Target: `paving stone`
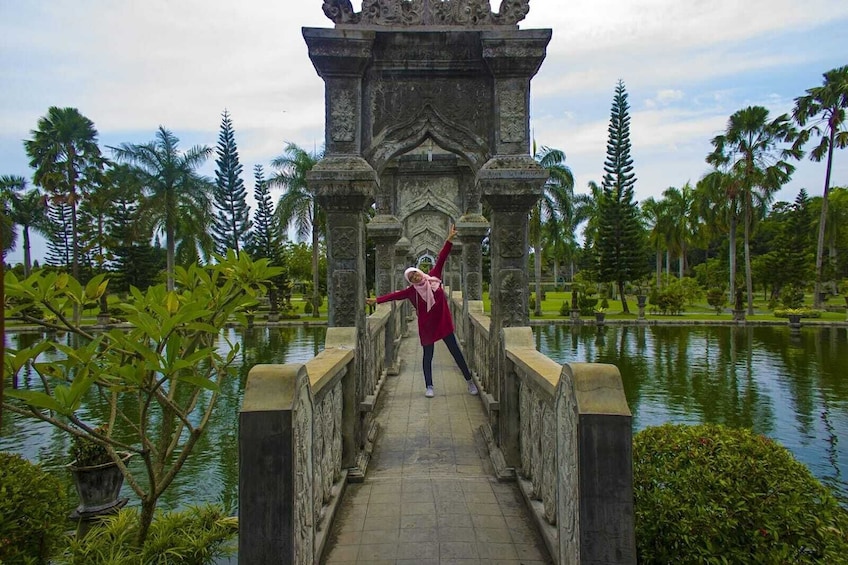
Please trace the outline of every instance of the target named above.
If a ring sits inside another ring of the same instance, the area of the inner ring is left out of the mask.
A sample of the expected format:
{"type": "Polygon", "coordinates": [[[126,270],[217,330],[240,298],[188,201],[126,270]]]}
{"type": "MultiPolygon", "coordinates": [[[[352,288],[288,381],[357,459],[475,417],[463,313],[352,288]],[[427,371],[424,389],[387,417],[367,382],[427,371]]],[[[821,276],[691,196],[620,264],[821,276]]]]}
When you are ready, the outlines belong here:
{"type": "Polygon", "coordinates": [[[437,397],[424,399],[417,336],[412,332],[410,337],[401,342],[401,358],[416,360],[404,364],[401,374],[386,381],[376,417],[380,427],[373,457],[364,483],[349,484],[334,524],[323,563],[338,563],[416,565],[482,564],[538,565],[552,563],[531,519],[515,483],[499,483],[495,478],[478,428],[487,420],[478,397],[468,395],[461,376],[444,344],[437,344],[434,360],[434,375],[437,397]]]}

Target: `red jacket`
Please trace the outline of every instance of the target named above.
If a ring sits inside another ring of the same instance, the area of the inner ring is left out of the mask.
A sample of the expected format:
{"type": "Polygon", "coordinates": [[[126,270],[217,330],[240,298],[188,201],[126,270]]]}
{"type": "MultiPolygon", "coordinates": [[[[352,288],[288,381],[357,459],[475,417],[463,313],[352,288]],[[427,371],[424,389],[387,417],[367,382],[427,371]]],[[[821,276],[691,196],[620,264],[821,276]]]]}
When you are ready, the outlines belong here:
{"type": "MultiPolygon", "coordinates": [[[[414,287],[410,285],[407,288],[386,294],[377,298],[377,303],[407,299],[416,307],[420,341],[423,346],[433,344],[454,332],[454,327],[446,295],[441,285],[434,293],[435,302],[428,312],[425,301],[421,299],[414,287]]],[[[434,266],[428,274],[441,279],[441,272],[445,262],[452,248],[452,242],[446,241],[440,253],[434,266]]]]}

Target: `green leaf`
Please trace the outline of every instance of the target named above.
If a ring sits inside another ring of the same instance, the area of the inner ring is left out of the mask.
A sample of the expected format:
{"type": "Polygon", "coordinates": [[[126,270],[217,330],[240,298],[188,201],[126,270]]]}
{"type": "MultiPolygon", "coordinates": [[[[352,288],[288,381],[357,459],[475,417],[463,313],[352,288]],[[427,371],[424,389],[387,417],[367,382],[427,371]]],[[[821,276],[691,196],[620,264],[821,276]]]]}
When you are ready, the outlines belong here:
{"type": "Polygon", "coordinates": [[[21,400],[31,407],[52,410],[64,414],[66,413],[63,406],[55,399],[49,395],[43,392],[11,389],[7,389],[4,394],[9,397],[21,400]]]}
{"type": "Polygon", "coordinates": [[[182,376],[178,377],[178,380],[191,384],[197,387],[216,392],[220,392],[220,388],[217,383],[209,379],[195,375],[190,375],[186,376],[182,376]]]}

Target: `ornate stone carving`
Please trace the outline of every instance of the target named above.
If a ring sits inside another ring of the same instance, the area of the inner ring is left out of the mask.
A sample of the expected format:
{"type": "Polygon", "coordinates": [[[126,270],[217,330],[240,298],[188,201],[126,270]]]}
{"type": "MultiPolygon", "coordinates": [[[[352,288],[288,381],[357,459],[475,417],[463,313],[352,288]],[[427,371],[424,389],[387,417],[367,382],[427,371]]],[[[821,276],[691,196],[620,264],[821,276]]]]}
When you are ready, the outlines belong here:
{"type": "Polygon", "coordinates": [[[542,436],[541,440],[542,450],[542,487],[541,498],[543,503],[545,519],[552,525],[556,524],[557,501],[556,454],[556,421],[555,412],[551,402],[545,402],[542,418],[542,436]]]}
{"type": "Polygon", "coordinates": [[[312,484],[313,502],[312,506],[313,510],[313,523],[320,529],[320,521],[321,509],[324,503],[324,481],[323,477],[324,467],[324,454],[326,450],[323,422],[323,404],[320,402],[316,402],[314,407],[313,436],[313,471],[312,484]]]}
{"type": "Polygon", "coordinates": [[[379,275],[378,280],[379,281],[378,286],[382,293],[391,291],[391,283],[392,277],[390,273],[383,273],[379,275]]]}
{"type": "Polygon", "coordinates": [[[525,137],[525,123],[526,113],[525,96],[523,90],[507,90],[500,93],[500,136],[502,142],[523,142],[525,137]]]}
{"type": "Polygon", "coordinates": [[[521,466],[520,473],[525,479],[530,478],[532,467],[532,442],[530,434],[531,392],[526,384],[522,380],[519,383],[519,416],[520,438],[520,450],[521,466]]]}
{"type": "Polygon", "coordinates": [[[467,291],[470,298],[475,300],[482,296],[482,291],[481,287],[480,274],[476,272],[472,272],[467,274],[466,279],[467,291]]]}
{"type": "Polygon", "coordinates": [[[523,251],[522,247],[524,240],[521,230],[513,227],[501,227],[498,232],[499,238],[501,243],[500,248],[500,256],[504,258],[519,258],[523,256],[523,251]]]}
{"type": "Polygon", "coordinates": [[[374,26],[411,26],[434,25],[471,27],[481,25],[508,25],[513,26],[525,18],[529,11],[529,0],[502,0],[498,14],[492,14],[488,0],[363,0],[361,13],[354,13],[350,0],[325,0],[323,6],[324,14],[336,24],[356,24],[374,26]]]}
{"type": "Polygon", "coordinates": [[[335,326],[346,326],[351,327],[356,325],[356,306],[358,302],[355,294],[357,286],[357,280],[358,272],[351,270],[338,270],[333,273],[333,292],[335,315],[335,326]]]}
{"type": "Polygon", "coordinates": [[[333,392],[333,416],[334,420],[332,448],[333,452],[333,482],[337,481],[341,475],[342,451],[342,408],[343,406],[342,385],[340,380],[333,392]]]}
{"type": "Polygon", "coordinates": [[[314,555],[314,539],[313,490],[312,486],[313,476],[313,453],[312,434],[313,412],[312,400],[309,393],[307,378],[299,378],[297,382],[298,392],[296,397],[297,407],[295,411],[295,467],[296,471],[295,484],[295,527],[294,538],[296,565],[302,565],[312,564],[314,555]]]}
{"type": "Polygon", "coordinates": [[[541,498],[541,468],[542,448],[541,444],[542,418],[542,406],[538,394],[533,390],[530,405],[530,429],[531,451],[531,477],[532,491],[531,496],[537,500],[541,498]]]}
{"type": "Polygon", "coordinates": [[[335,417],[333,413],[334,407],[334,399],[331,391],[326,394],[322,403],[322,425],[323,431],[322,454],[322,466],[321,470],[322,484],[322,503],[326,504],[330,501],[331,497],[334,475],[333,444],[335,417]]]}
{"type": "Polygon", "coordinates": [[[523,302],[523,289],[527,289],[524,271],[517,269],[504,269],[500,275],[500,282],[498,286],[498,300],[502,308],[504,327],[509,327],[522,325],[525,317],[523,302]]]}
{"type": "Polygon", "coordinates": [[[356,23],[360,20],[360,15],[354,12],[350,0],[325,0],[322,9],[327,17],[336,23],[343,24],[351,24],[356,23]]]}
{"type": "Polygon", "coordinates": [[[356,242],[356,232],[355,228],[349,227],[339,227],[331,230],[331,234],[333,246],[333,258],[343,260],[355,259],[357,255],[356,242]]]}
{"type": "Polygon", "coordinates": [[[330,112],[331,122],[331,137],[333,141],[340,142],[352,142],[355,138],[356,115],[353,92],[346,90],[334,90],[331,96],[330,112]]]}
{"type": "Polygon", "coordinates": [[[558,531],[560,553],[559,563],[578,563],[580,559],[579,520],[579,484],[578,461],[578,409],[575,394],[573,376],[570,367],[564,365],[557,390],[556,409],[556,434],[558,459],[557,464],[558,514],[559,518],[558,531]]]}

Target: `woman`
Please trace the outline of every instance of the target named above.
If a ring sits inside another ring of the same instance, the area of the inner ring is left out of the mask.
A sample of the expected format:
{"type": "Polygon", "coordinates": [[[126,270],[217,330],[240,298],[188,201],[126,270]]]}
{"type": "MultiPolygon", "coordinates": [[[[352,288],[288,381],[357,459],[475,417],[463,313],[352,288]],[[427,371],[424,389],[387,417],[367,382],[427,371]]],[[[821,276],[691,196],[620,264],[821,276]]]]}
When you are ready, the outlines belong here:
{"type": "Polygon", "coordinates": [[[448,236],[433,268],[426,274],[412,266],[405,271],[405,278],[411,284],[407,288],[378,297],[365,300],[369,305],[406,299],[410,300],[416,309],[417,315],[420,341],[423,348],[423,368],[425,383],[425,396],[431,399],[434,395],[432,375],[432,362],[435,343],[440,340],[444,341],[455,360],[467,383],[468,392],[473,395],[478,394],[478,390],[472,379],[471,374],[454,334],[454,327],[447,298],[441,284],[440,275],[445,262],[452,248],[452,240],[457,232],[455,226],[451,225],[448,236]]]}

